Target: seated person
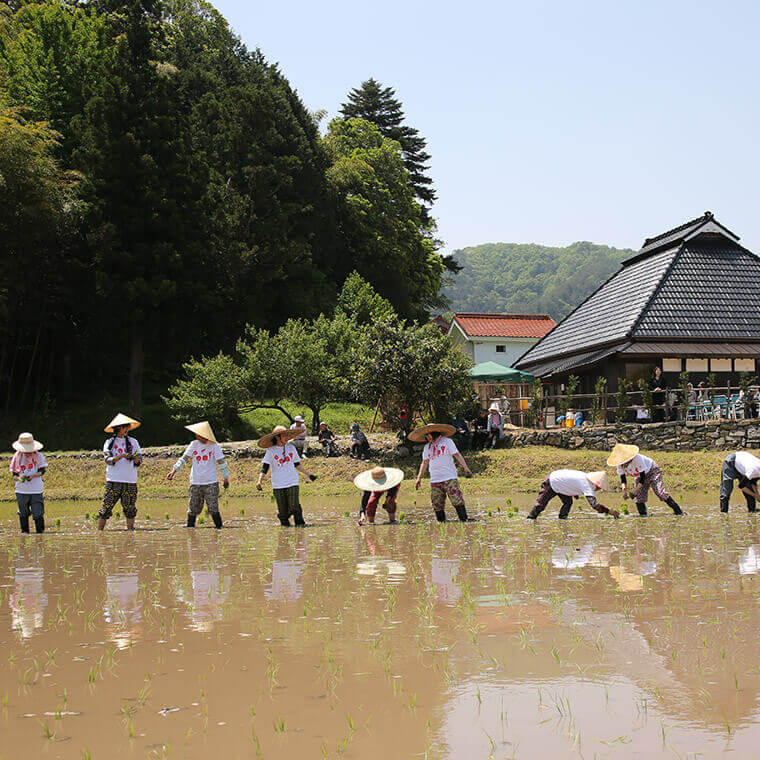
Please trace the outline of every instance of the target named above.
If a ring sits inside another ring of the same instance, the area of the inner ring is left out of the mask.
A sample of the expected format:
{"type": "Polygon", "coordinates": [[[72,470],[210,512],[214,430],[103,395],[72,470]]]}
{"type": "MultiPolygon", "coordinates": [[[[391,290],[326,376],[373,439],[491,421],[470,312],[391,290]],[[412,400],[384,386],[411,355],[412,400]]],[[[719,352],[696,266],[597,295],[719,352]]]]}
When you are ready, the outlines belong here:
{"type": "Polygon", "coordinates": [[[307,428],[303,416],[299,415],[295,415],[293,424],[290,427],[291,430],[297,430],[302,431],[290,441],[295,447],[298,453],[302,458],[306,457],[308,449],[307,428]]]}
{"type": "Polygon", "coordinates": [[[500,440],[504,435],[504,423],[498,402],[494,401],[491,405],[488,413],[486,426],[487,428],[487,436],[486,443],[488,448],[496,448],[500,440]]]}
{"type": "Polygon", "coordinates": [[[468,424],[461,414],[457,414],[453,419],[452,423],[455,429],[455,433],[451,436],[459,450],[465,450],[468,448],[470,437],[470,429],[468,424]]]}
{"type": "Polygon", "coordinates": [[[328,428],[327,423],[321,422],[319,427],[318,436],[318,441],[322,447],[325,457],[338,456],[339,454],[336,438],[333,432],[328,428]]]}
{"type": "Polygon", "coordinates": [[[351,451],[350,456],[361,460],[368,459],[370,455],[370,450],[369,443],[364,433],[360,428],[359,424],[355,422],[351,426],[351,451]]]}
{"type": "Polygon", "coordinates": [[[486,410],[481,408],[472,423],[473,432],[472,437],[472,450],[484,449],[488,440],[488,414],[486,410]]]}

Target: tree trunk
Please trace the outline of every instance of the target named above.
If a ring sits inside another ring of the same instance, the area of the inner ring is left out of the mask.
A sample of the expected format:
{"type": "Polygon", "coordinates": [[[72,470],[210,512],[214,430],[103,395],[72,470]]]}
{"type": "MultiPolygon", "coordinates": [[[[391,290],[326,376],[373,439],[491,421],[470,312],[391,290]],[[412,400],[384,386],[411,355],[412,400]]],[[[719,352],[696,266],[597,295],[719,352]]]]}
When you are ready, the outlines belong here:
{"type": "Polygon", "coordinates": [[[129,413],[139,419],[141,413],[143,386],[144,364],[144,356],[142,335],[136,330],[133,330],[131,336],[131,347],[129,381],[129,413]]]}
{"type": "Polygon", "coordinates": [[[320,420],[320,414],[321,408],[318,406],[309,406],[310,410],[312,413],[312,426],[311,435],[317,435],[319,430],[320,420]]]}

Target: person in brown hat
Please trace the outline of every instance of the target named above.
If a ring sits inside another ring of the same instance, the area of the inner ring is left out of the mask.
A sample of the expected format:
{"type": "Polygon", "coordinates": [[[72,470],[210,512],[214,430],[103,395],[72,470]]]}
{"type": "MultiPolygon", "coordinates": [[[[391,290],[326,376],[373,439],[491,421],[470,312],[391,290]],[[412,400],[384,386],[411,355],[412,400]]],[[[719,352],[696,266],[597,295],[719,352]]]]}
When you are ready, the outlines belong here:
{"type": "Polygon", "coordinates": [[[106,484],[102,507],[98,513],[98,530],[104,530],[117,502],[121,502],[127,530],[134,530],[137,511],[136,504],[138,492],[137,482],[138,478],[137,468],[141,465],[142,460],[140,446],[137,440],[129,435],[130,432],[140,426],[140,422],[119,412],[103,430],[113,435],[103,444],[103,455],[106,466],[106,484]]]}
{"type": "Polygon", "coordinates": [[[388,512],[389,523],[394,524],[397,507],[396,500],[400,486],[404,476],[403,471],[397,468],[385,468],[378,466],[361,473],[354,478],[354,485],[362,491],[362,499],[359,517],[359,525],[363,525],[366,519],[370,524],[374,524],[377,507],[385,493],[384,509],[388,512]]]}
{"type": "Polygon", "coordinates": [[[197,517],[202,511],[205,502],[216,529],[222,529],[223,521],[219,509],[219,479],[216,468],[222,473],[224,489],[229,488],[229,469],[222,448],[218,443],[208,420],[185,426],[189,431],[195,434],[195,440],[190,443],[167,475],[167,480],[171,481],[187,462],[192,462],[190,477],[189,501],[186,527],[195,527],[197,517]]]}
{"type": "Polygon", "coordinates": [[[267,450],[262,461],[262,468],[257,481],[257,490],[262,491],[262,482],[264,475],[271,471],[270,475],[274,494],[278,509],[278,517],[282,526],[289,526],[291,514],[297,527],[305,525],[300,502],[299,484],[300,482],[300,472],[312,481],[316,480],[317,476],[306,471],[300,463],[301,459],[295,446],[288,441],[300,433],[296,428],[290,430],[278,424],[271,433],[264,436],[257,442],[259,446],[267,450]]]}
{"type": "Polygon", "coordinates": [[[414,488],[419,489],[425,471],[430,470],[431,505],[439,522],[446,522],[445,505],[447,495],[461,522],[469,521],[463,495],[460,489],[455,461],[462,467],[468,477],[472,477],[472,472],[450,436],[455,432],[455,427],[447,424],[427,424],[411,432],[408,437],[413,442],[426,442],[422,454],[422,460],[414,488]]]}
{"type": "Polygon", "coordinates": [[[640,516],[648,516],[646,503],[650,486],[658,498],[670,507],[675,515],[681,515],[685,513],[665,488],[662,472],[654,460],[639,453],[639,446],[617,443],[613,449],[607,461],[608,466],[615,467],[621,481],[621,489],[625,498],[629,497],[627,478],[632,476],[635,484],[633,494],[638,512],[640,516]]]}

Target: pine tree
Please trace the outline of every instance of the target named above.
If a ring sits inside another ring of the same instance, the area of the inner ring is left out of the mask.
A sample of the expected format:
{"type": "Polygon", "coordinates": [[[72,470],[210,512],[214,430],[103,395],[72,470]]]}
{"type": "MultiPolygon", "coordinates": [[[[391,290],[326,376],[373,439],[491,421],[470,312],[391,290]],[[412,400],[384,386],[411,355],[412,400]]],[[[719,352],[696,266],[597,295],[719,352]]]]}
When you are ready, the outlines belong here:
{"type": "Polygon", "coordinates": [[[361,118],[376,124],[383,135],[398,142],[401,146],[403,158],[416,196],[423,204],[432,205],[436,198],[436,194],[432,187],[432,179],[426,175],[430,155],[425,151],[426,143],[417,130],[404,124],[404,114],[401,103],[395,96],[395,91],[390,87],[384,87],[372,77],[349,93],[347,101],[341,107],[341,114],[346,118],[361,118]]]}

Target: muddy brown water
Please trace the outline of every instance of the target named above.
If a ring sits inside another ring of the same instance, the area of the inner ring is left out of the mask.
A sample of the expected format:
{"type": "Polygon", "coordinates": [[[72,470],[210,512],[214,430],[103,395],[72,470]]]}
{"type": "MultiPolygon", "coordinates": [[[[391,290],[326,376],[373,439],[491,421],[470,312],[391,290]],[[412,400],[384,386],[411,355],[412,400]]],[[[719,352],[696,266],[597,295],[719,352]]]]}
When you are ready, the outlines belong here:
{"type": "MultiPolygon", "coordinates": [[[[496,499],[483,497],[473,508],[479,522],[438,526],[424,509],[408,509],[408,524],[359,528],[353,518],[355,499],[305,505],[314,525],[302,530],[278,528],[268,502],[247,509],[243,518],[231,503],[226,528],[186,530],[175,517],[130,534],[113,529],[100,536],[77,514],[80,503],[44,536],[18,536],[8,505],[0,524],[0,758],[363,758],[597,758],[754,757],[760,740],[760,518],[735,505],[726,518],[712,506],[693,507],[679,520],[653,502],[651,519],[627,517],[616,522],[580,509],[561,524],[552,505],[537,524],[487,508],[496,499]]],[[[140,505],[162,515],[167,502],[140,505]]]]}

